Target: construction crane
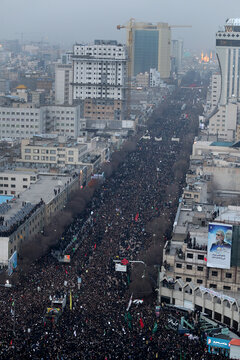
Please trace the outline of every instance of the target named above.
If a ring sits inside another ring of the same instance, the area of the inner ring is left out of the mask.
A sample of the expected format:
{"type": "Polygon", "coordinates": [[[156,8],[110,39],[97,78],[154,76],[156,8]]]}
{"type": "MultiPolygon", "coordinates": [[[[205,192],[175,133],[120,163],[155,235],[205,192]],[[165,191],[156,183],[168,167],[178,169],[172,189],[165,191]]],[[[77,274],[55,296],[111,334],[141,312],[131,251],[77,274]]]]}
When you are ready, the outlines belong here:
{"type": "Polygon", "coordinates": [[[169,25],[170,28],[192,28],[192,25],[169,25]]]}

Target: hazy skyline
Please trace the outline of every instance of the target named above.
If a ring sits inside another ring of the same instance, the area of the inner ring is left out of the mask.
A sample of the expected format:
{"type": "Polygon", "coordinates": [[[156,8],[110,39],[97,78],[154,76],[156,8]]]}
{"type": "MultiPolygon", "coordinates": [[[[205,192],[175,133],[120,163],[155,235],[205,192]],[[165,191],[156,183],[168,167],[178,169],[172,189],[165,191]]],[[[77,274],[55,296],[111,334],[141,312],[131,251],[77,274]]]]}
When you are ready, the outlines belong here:
{"type": "Polygon", "coordinates": [[[240,17],[239,1],[235,0],[226,1],[222,0],[204,0],[200,2],[187,0],[150,0],[142,2],[131,0],[112,1],[106,0],[97,1],[93,0],[84,1],[74,0],[63,1],[49,0],[34,1],[26,0],[1,0],[0,15],[0,39],[12,39],[35,40],[39,41],[43,40],[69,47],[74,43],[83,41],[91,42],[95,39],[114,39],[125,43],[126,33],[124,29],[120,30],[115,29],[118,24],[125,24],[132,16],[136,21],[157,22],[166,22],[172,25],[192,25],[192,28],[172,30],[172,39],[184,39],[184,48],[189,48],[201,51],[215,48],[215,34],[219,27],[224,24],[227,18],[240,17]]]}

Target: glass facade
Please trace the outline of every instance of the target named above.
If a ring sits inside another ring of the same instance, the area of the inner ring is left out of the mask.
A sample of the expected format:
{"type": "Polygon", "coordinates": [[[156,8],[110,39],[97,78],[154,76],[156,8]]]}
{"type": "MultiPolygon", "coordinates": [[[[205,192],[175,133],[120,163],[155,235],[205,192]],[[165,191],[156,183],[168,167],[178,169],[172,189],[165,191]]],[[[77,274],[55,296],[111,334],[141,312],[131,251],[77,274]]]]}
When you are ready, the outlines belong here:
{"type": "Polygon", "coordinates": [[[133,75],[135,76],[140,73],[149,72],[150,68],[154,68],[158,69],[158,48],[159,32],[156,30],[135,30],[134,35],[133,43],[134,49],[134,68],[133,75]]]}

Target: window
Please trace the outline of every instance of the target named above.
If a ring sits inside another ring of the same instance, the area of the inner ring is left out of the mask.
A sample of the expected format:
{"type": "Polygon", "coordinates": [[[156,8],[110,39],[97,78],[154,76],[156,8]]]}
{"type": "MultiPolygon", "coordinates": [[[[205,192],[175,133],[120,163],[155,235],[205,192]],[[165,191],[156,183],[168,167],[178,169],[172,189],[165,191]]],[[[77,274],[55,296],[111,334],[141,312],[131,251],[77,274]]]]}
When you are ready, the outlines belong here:
{"type": "Polygon", "coordinates": [[[23,178],[23,181],[27,181],[28,179],[27,178],[23,178]]]}
{"type": "Polygon", "coordinates": [[[178,263],[176,263],[176,267],[178,268],[182,268],[182,264],[178,263]]]}
{"type": "Polygon", "coordinates": [[[187,265],[187,269],[190,270],[192,270],[192,265],[187,265]]]}
{"type": "Polygon", "coordinates": [[[16,185],[12,184],[11,183],[11,188],[16,188],[16,185]]]}
{"type": "Polygon", "coordinates": [[[11,181],[15,181],[16,179],[17,178],[13,177],[12,176],[11,181]]]}
{"type": "Polygon", "coordinates": [[[226,273],[226,278],[232,278],[232,273],[226,273]]]}
{"type": "Polygon", "coordinates": [[[30,153],[31,151],[31,149],[25,149],[25,153],[30,153]]]}
{"type": "Polygon", "coordinates": [[[218,276],[218,272],[216,271],[212,271],[212,276],[218,276]]]}
{"type": "Polygon", "coordinates": [[[204,255],[198,255],[198,260],[204,260],[204,255]]]}
{"type": "Polygon", "coordinates": [[[201,279],[197,279],[197,283],[200,284],[204,283],[203,282],[201,279]]]}
{"type": "Polygon", "coordinates": [[[210,288],[215,288],[216,290],[217,286],[216,284],[215,284],[210,284],[210,288]]]}
{"type": "Polygon", "coordinates": [[[56,154],[56,150],[50,150],[50,154],[56,154]]]}
{"type": "Polygon", "coordinates": [[[193,259],[193,254],[191,253],[187,253],[187,258],[189,258],[193,259]]]}
{"type": "Polygon", "coordinates": [[[27,188],[27,185],[23,185],[23,188],[27,188]]]}
{"type": "Polygon", "coordinates": [[[39,153],[39,149],[34,149],[33,152],[35,153],[39,153]]]}
{"type": "Polygon", "coordinates": [[[74,158],[73,157],[69,157],[68,160],[69,162],[73,162],[74,160],[74,158]]]}
{"type": "Polygon", "coordinates": [[[201,266],[197,266],[197,270],[199,271],[203,271],[203,267],[201,266]]]}
{"type": "Polygon", "coordinates": [[[69,155],[73,155],[75,153],[71,150],[69,151],[68,152],[69,155]]]}
{"type": "Polygon", "coordinates": [[[55,161],[57,159],[53,156],[50,156],[50,161],[55,161]]]}
{"type": "Polygon", "coordinates": [[[191,282],[193,280],[190,278],[186,278],[186,282],[191,282]]]}
{"type": "Polygon", "coordinates": [[[231,290],[231,287],[229,286],[223,286],[223,289],[226,290],[231,290]]]}

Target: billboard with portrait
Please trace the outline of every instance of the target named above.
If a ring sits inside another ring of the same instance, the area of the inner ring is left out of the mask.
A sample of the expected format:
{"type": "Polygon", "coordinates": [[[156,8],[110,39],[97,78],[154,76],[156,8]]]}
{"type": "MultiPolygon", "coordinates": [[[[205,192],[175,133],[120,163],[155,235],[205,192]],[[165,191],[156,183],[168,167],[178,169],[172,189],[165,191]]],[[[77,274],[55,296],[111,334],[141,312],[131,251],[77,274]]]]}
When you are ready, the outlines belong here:
{"type": "Polygon", "coordinates": [[[232,240],[232,225],[227,224],[215,223],[209,223],[208,238],[208,247],[207,266],[212,267],[226,269],[230,269],[231,256],[232,240]]]}
{"type": "Polygon", "coordinates": [[[9,276],[12,275],[14,269],[16,269],[17,265],[17,252],[16,250],[10,258],[9,257],[8,264],[8,274],[9,276]]]}

